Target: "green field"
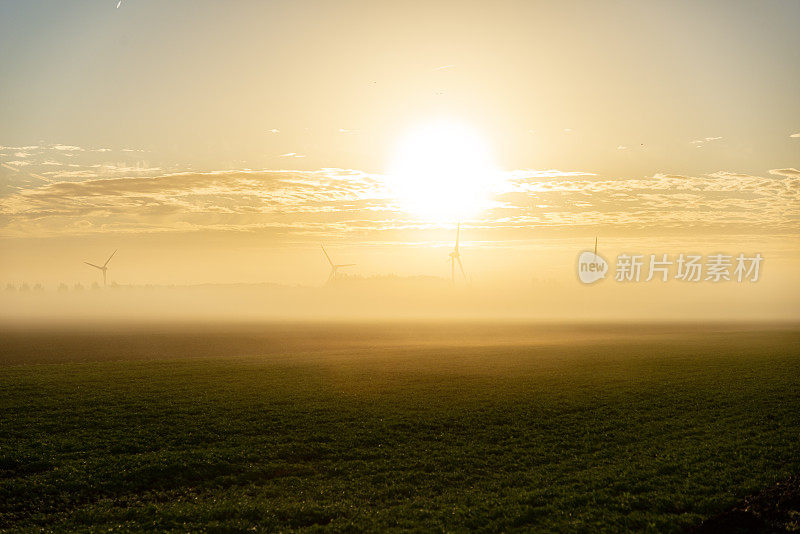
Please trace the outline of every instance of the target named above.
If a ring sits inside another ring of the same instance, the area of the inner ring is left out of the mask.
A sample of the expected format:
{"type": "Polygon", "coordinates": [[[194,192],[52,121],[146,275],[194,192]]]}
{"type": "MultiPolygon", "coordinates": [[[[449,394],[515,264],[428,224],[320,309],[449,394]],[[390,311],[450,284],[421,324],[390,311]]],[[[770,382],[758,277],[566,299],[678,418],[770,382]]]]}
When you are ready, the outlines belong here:
{"type": "Polygon", "coordinates": [[[287,530],[562,531],[681,530],[800,470],[800,329],[794,326],[433,325],[292,325],[152,327],[90,331],[4,329],[0,356],[0,530],[206,531],[287,530]]]}

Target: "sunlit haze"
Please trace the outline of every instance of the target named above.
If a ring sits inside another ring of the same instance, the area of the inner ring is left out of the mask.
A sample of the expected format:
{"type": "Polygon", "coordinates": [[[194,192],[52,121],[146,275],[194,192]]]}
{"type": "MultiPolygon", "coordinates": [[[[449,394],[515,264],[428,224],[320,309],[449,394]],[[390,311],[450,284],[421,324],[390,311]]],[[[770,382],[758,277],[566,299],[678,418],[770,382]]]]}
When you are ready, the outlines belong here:
{"type": "Polygon", "coordinates": [[[513,314],[548,316],[547,299],[561,303],[576,299],[561,315],[588,312],[583,300],[608,292],[602,314],[639,314],[621,302],[663,302],[671,315],[732,316],[797,318],[800,311],[800,111],[799,4],[795,2],[543,2],[437,3],[135,1],[118,3],[81,0],[54,3],[35,0],[0,4],[0,46],[3,52],[0,87],[0,285],[10,290],[39,285],[50,295],[59,287],[103,285],[102,272],[84,262],[100,264],[117,249],[106,273],[109,286],[244,284],[320,287],[328,281],[330,267],[319,246],[324,243],[335,262],[354,265],[336,274],[351,279],[431,277],[453,286],[450,261],[458,225],[465,286],[518,300],[513,314]],[[752,286],[645,282],[626,286],[612,280],[618,255],[693,254],[763,255],[763,276],[752,286]],[[592,248],[597,237],[599,251],[611,264],[610,278],[590,287],[579,282],[575,262],[580,252],[592,248]]]}

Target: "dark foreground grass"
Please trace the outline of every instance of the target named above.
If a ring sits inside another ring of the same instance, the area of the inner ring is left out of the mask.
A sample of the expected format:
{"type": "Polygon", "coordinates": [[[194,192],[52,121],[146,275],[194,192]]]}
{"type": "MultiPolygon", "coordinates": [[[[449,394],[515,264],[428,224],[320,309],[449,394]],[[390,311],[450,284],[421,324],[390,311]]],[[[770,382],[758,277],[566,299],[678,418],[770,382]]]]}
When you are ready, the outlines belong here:
{"type": "Polygon", "coordinates": [[[6,331],[0,377],[0,530],[156,530],[161,531],[330,530],[564,531],[681,530],[800,469],[800,336],[794,328],[594,327],[579,334],[572,328],[447,326],[439,336],[434,328],[278,327],[212,333],[207,331],[74,334],[6,331]]]}

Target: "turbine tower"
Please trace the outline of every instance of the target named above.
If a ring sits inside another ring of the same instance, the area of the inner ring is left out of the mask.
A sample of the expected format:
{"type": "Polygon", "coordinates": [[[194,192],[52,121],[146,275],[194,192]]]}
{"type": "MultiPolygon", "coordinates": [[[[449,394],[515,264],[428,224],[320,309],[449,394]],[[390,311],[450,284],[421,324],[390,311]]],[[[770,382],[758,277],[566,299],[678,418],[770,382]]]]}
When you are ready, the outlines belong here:
{"type": "Polygon", "coordinates": [[[331,267],[330,273],[326,284],[330,284],[337,278],[338,274],[338,269],[340,268],[353,266],[356,264],[334,264],[330,257],[323,246],[321,245],[322,250],[325,256],[331,267]]]}
{"type": "Polygon", "coordinates": [[[463,276],[465,283],[467,279],[463,267],[460,256],[459,242],[460,230],[460,223],[458,223],[457,228],[457,235],[454,249],[449,255],[449,260],[448,260],[451,264],[451,283],[455,285],[455,264],[457,261],[463,276]]]}
{"type": "Polygon", "coordinates": [[[86,264],[102,271],[103,277],[104,287],[106,287],[107,279],[107,267],[110,261],[116,253],[117,250],[115,250],[102,266],[96,265],[92,263],[88,262],[83,262],[86,264]]]}

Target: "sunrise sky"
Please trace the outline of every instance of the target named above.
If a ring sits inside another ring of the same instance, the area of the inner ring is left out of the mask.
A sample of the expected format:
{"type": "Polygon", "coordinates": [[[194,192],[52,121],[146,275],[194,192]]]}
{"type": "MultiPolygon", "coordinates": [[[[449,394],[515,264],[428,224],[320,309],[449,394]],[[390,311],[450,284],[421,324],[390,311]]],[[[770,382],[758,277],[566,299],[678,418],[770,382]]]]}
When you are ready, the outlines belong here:
{"type": "Polygon", "coordinates": [[[800,295],[796,274],[800,265],[800,2],[785,0],[758,2],[347,2],[148,0],[27,1],[0,1],[0,282],[85,282],[97,278],[81,261],[101,261],[117,248],[115,278],[122,283],[274,282],[308,284],[324,281],[328,269],[318,243],[326,243],[340,262],[357,264],[352,273],[449,276],[447,254],[461,221],[465,265],[475,281],[562,275],[574,281],[574,257],[600,237],[600,248],[612,258],[618,251],[763,253],[774,268],[770,283],[800,295]]]}

